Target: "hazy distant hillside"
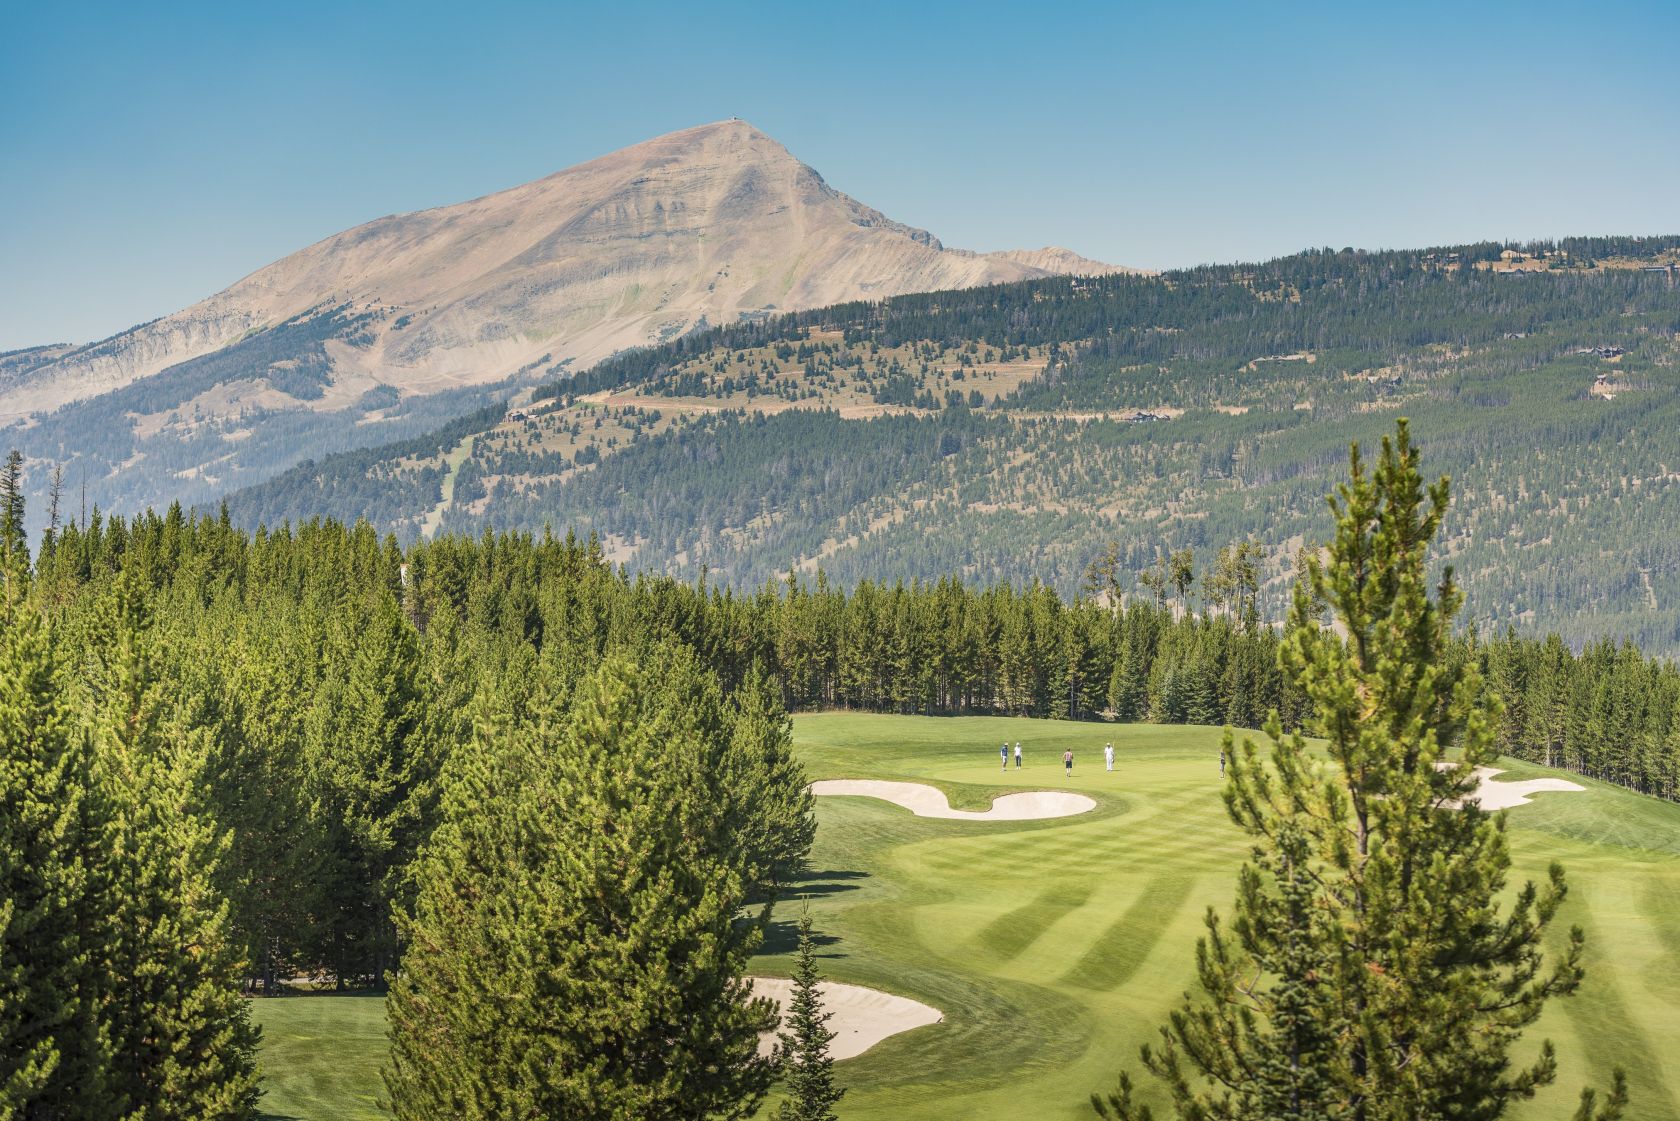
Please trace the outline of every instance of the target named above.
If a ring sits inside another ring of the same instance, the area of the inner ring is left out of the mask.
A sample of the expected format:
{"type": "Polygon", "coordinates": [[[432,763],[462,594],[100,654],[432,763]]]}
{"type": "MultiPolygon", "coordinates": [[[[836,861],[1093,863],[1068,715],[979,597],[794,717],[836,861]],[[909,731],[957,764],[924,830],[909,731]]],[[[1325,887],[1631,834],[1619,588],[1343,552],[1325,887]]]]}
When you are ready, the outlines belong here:
{"type": "Polygon", "coordinates": [[[1680,652],[1680,314],[1673,273],[1680,239],[1576,239],[1513,261],[1492,244],[1414,253],[1309,253],[1264,264],[1190,270],[1161,276],[1047,280],[833,307],[704,333],[618,357],[575,379],[554,380],[494,424],[466,426],[394,450],[331,458],[234,497],[235,515],[248,524],[323,514],[367,516],[400,535],[491,527],[599,533],[612,556],[634,566],[752,586],[795,567],[833,577],[1043,579],[1068,590],[1109,540],[1133,574],[1169,548],[1194,546],[1205,560],[1219,546],[1250,536],[1267,550],[1268,607],[1280,610],[1298,547],[1326,531],[1323,491],[1343,469],[1348,439],[1374,440],[1408,414],[1432,468],[1454,474],[1457,500],[1444,543],[1484,624],[1551,627],[1578,641],[1605,634],[1634,638],[1651,651],[1680,652]]]}
{"type": "Polygon", "coordinates": [[[734,119],[660,137],[525,185],[453,206],[377,219],[277,261],[190,308],[84,347],[45,347],[0,356],[0,418],[41,414],[21,436],[39,486],[47,463],[72,461],[67,476],[87,481],[92,497],[109,508],[198,499],[263,478],[303,457],[407,436],[555,372],[580,370],[616,352],[739,319],[855,299],[1111,268],[1062,250],[1035,250],[1018,258],[946,249],[928,232],[904,226],[833,189],[776,141],[734,119]]]}

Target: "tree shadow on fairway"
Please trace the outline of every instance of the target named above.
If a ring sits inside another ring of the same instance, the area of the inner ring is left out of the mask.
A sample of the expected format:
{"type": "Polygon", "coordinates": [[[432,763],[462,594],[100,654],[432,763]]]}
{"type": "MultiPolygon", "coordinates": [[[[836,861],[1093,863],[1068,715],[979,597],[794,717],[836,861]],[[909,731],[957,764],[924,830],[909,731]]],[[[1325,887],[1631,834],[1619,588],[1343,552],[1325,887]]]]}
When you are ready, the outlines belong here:
{"type": "MultiPolygon", "coordinates": [[[[758,951],[760,955],[791,955],[797,951],[799,942],[799,922],[797,918],[785,920],[771,920],[764,929],[764,939],[758,951]]],[[[813,930],[811,937],[812,946],[817,948],[835,945],[841,940],[837,937],[813,930]]],[[[848,956],[840,952],[816,952],[815,957],[834,959],[848,956]]]]}
{"type": "Polygon", "coordinates": [[[782,887],[780,897],[781,901],[797,901],[803,899],[819,899],[846,892],[858,890],[861,884],[853,882],[869,878],[869,873],[854,871],[827,870],[807,872],[782,887]]]}
{"type": "MultiPolygon", "coordinates": [[[[847,870],[813,870],[805,873],[783,887],[778,899],[785,912],[795,915],[785,920],[772,920],[765,928],[764,940],[758,952],[768,955],[792,954],[797,950],[799,937],[797,914],[800,903],[858,890],[862,885],[858,882],[869,878],[869,873],[847,870]]],[[[819,948],[839,943],[839,938],[816,930],[812,935],[813,946],[819,948]]],[[[836,958],[846,956],[839,952],[819,953],[815,956],[826,958],[836,958]]]]}

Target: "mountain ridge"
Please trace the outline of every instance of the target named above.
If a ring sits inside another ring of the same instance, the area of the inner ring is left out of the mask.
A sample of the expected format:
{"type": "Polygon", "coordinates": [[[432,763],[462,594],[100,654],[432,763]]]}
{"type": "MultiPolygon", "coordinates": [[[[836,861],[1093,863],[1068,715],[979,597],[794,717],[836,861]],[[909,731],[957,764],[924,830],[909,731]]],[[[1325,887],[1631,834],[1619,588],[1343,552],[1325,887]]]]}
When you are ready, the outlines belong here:
{"type": "Polygon", "coordinates": [[[373,380],[418,392],[492,380],[546,354],[582,366],[615,352],[749,313],[795,310],[858,298],[1023,279],[1060,272],[1060,260],[1091,271],[1121,271],[1058,249],[1059,257],[980,253],[948,248],[930,232],[900,223],[838,191],[776,141],[744,121],[728,120],[666,134],[521,184],[451,204],[377,218],[311,243],[182,310],[91,343],[48,354],[32,368],[17,362],[0,388],[0,414],[20,415],[117,389],[317,308],[340,303],[379,313],[372,344],[332,360],[357,383],[328,400],[340,405],[373,380]],[[768,224],[769,247],[741,244],[752,239],[725,231],[720,252],[698,252],[686,275],[658,276],[687,236],[704,243],[708,232],[730,222],[768,224]],[[725,190],[701,201],[715,221],[706,225],[671,221],[720,179],[725,190]],[[817,230],[806,214],[791,222],[776,221],[796,204],[831,211],[817,230]],[[806,267],[777,257],[789,245],[814,257],[806,267]],[[731,269],[744,255],[752,282],[729,284],[731,269]]]}
{"type": "Polygon", "coordinates": [[[318,240],[182,310],[89,344],[32,347],[0,355],[0,418],[30,461],[32,487],[40,493],[53,464],[77,463],[68,476],[88,482],[90,499],[109,511],[198,502],[260,481],[308,457],[408,438],[545,380],[572,375],[610,356],[710,327],[842,302],[1051,276],[1061,269],[1120,271],[1065,251],[1032,251],[1021,259],[948,248],[930,232],[903,224],[835,189],[774,139],[742,120],[727,120],[666,134],[525,183],[448,205],[384,216],[318,240]]]}

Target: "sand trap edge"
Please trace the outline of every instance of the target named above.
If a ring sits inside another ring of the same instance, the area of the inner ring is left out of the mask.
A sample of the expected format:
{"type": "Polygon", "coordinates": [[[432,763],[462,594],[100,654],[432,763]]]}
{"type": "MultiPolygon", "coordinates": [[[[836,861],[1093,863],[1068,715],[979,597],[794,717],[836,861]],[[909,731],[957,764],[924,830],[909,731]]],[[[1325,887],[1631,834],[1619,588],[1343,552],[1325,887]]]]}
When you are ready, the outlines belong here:
{"type": "Polygon", "coordinates": [[[1507,773],[1501,769],[1483,766],[1475,769],[1478,787],[1467,799],[1477,802],[1481,809],[1489,812],[1531,803],[1529,795],[1542,792],[1585,792],[1586,787],[1572,781],[1549,777],[1508,782],[1494,782],[1494,776],[1507,773]]]}
{"type": "Polygon", "coordinates": [[[941,790],[925,784],[879,780],[838,779],[813,782],[809,788],[815,796],[855,796],[876,798],[898,805],[921,817],[977,821],[1028,821],[1072,816],[1095,809],[1097,802],[1085,795],[1061,791],[1035,791],[1006,794],[995,799],[990,809],[983,811],[954,810],[941,790]]]}
{"type": "MultiPolygon", "coordinates": [[[[883,1040],[912,1029],[942,1022],[944,1016],[939,1010],[908,998],[861,986],[825,981],[818,984],[825,1011],[832,1014],[828,1026],[836,1035],[829,1047],[830,1056],[836,1060],[844,1060],[864,1053],[883,1040]]],[[[792,989],[792,980],[750,976],[754,997],[769,997],[785,1010],[792,989]]],[[[759,1048],[760,1054],[768,1054],[776,1045],[777,1035],[773,1032],[760,1036],[759,1048]]]]}

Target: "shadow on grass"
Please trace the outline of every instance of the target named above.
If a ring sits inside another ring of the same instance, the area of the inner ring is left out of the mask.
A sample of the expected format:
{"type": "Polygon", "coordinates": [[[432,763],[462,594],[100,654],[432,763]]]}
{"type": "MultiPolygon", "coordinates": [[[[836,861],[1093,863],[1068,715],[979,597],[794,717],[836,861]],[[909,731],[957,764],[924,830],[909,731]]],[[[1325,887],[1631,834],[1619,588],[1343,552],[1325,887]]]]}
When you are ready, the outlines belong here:
{"type": "MultiPolygon", "coordinates": [[[[783,887],[778,898],[779,912],[788,917],[772,920],[765,929],[764,940],[759,952],[770,955],[793,954],[798,948],[799,916],[802,902],[830,897],[841,893],[859,890],[862,885],[857,882],[869,878],[868,873],[845,870],[814,870],[806,873],[783,887]]],[[[838,944],[838,938],[816,929],[813,933],[813,945],[819,948],[838,944]]],[[[846,955],[837,952],[819,953],[815,956],[826,958],[838,958],[846,955]]]]}
{"type": "MultiPolygon", "coordinates": [[[[772,920],[765,928],[763,941],[758,952],[767,955],[791,955],[797,951],[799,938],[799,923],[797,918],[783,920],[772,920]]],[[[841,939],[813,929],[812,944],[818,948],[836,945],[841,939]]],[[[815,956],[821,958],[839,958],[847,956],[839,952],[818,952],[815,956]]]]}
{"type": "Polygon", "coordinates": [[[781,888],[780,898],[783,902],[823,898],[840,893],[857,890],[861,885],[853,881],[868,879],[868,873],[854,871],[827,870],[809,872],[781,888]]]}

